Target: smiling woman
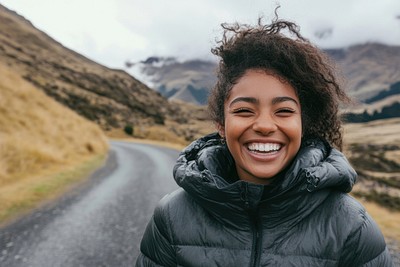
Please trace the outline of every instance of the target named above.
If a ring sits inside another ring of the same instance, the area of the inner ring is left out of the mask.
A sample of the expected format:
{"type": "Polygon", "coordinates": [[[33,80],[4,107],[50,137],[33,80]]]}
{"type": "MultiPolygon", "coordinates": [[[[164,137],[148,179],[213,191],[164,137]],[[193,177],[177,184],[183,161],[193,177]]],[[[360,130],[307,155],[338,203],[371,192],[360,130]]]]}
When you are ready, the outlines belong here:
{"type": "Polygon", "coordinates": [[[226,102],[224,112],[225,116],[224,125],[218,125],[220,137],[225,138],[229,150],[235,160],[236,169],[241,180],[268,185],[276,175],[290,164],[300,147],[302,134],[301,117],[301,109],[295,89],[288,83],[283,83],[276,77],[263,71],[249,70],[238,81],[232,88],[226,102]]]}
{"type": "Polygon", "coordinates": [[[181,188],[163,198],[154,213],[141,242],[141,251],[136,266],[354,266],[392,266],[391,258],[380,230],[361,204],[348,195],[356,181],[356,173],[340,151],[342,144],[341,124],[338,112],[339,103],[347,98],[335,75],[334,69],[322,52],[301,36],[295,23],[276,19],[269,25],[259,24],[255,26],[237,24],[224,26],[225,33],[218,47],[213,50],[214,54],[220,57],[217,82],[209,98],[209,109],[219,131],[194,142],[181,153],[174,168],[174,178],[181,188]],[[284,32],[292,33],[292,37],[285,36],[284,32]]]}

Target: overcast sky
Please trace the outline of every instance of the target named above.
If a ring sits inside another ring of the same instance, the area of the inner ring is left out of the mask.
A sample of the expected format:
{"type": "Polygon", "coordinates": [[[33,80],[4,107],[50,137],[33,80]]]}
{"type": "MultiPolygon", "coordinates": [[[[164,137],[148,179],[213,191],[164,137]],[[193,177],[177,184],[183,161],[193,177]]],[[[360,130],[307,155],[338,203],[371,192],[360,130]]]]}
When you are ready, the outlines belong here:
{"type": "Polygon", "coordinates": [[[264,0],[89,0],[0,0],[1,4],[30,20],[35,26],[66,46],[100,63],[113,68],[124,68],[125,61],[137,62],[151,56],[173,56],[183,60],[193,58],[212,58],[210,50],[215,44],[215,39],[221,36],[220,24],[224,22],[242,22],[254,24],[260,14],[270,21],[273,17],[273,11],[278,2],[281,6],[279,11],[280,17],[298,23],[304,36],[323,48],[337,48],[365,42],[379,42],[400,46],[400,0],[336,0],[332,1],[314,0],[282,0],[278,1],[264,0]],[[317,38],[317,33],[328,33],[321,39],[317,38]]]}

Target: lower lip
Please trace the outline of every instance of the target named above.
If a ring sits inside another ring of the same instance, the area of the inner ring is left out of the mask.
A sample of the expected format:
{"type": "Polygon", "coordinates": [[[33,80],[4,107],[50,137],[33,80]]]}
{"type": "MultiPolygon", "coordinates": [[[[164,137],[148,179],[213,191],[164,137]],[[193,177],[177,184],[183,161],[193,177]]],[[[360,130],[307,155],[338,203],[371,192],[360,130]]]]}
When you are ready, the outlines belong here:
{"type": "Polygon", "coordinates": [[[274,160],[279,157],[280,153],[281,155],[282,147],[280,150],[272,152],[266,153],[251,151],[246,148],[245,150],[246,150],[248,155],[255,160],[260,161],[270,161],[274,160]]]}

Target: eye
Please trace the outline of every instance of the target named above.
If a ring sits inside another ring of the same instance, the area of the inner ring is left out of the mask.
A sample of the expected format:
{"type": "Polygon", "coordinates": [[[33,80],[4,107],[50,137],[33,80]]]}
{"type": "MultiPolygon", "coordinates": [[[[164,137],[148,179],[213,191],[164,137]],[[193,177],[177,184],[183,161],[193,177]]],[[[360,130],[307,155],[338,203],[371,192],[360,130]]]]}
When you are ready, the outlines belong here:
{"type": "Polygon", "coordinates": [[[277,115],[282,116],[289,116],[294,113],[296,112],[296,111],[290,108],[282,108],[276,111],[276,113],[277,115]]]}
{"type": "Polygon", "coordinates": [[[251,109],[247,108],[237,108],[231,111],[232,114],[245,115],[249,115],[253,113],[251,109]]]}
{"type": "Polygon", "coordinates": [[[250,110],[246,108],[238,108],[234,110],[233,109],[233,113],[237,113],[250,112],[250,110]]]}

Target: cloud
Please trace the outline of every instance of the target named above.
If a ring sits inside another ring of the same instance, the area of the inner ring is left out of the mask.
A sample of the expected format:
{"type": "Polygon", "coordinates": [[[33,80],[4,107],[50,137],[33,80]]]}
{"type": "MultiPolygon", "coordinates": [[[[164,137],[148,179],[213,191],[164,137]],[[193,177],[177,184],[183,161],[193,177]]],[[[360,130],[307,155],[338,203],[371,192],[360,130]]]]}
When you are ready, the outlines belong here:
{"type": "MultiPolygon", "coordinates": [[[[217,1],[207,0],[192,2],[182,0],[170,1],[163,1],[151,0],[143,2],[129,0],[124,2],[124,6],[121,13],[128,28],[146,38],[149,42],[151,54],[165,56],[174,55],[182,58],[186,58],[195,56],[202,57],[209,55],[210,48],[215,45],[215,39],[221,35],[220,26],[221,22],[233,22],[237,21],[255,24],[259,15],[264,15],[267,21],[273,18],[274,10],[278,3],[271,1],[235,1],[221,0],[217,1]],[[131,17],[138,17],[138,20],[132,20],[131,17]]],[[[297,22],[301,27],[302,33],[312,41],[325,48],[341,47],[359,43],[376,41],[391,44],[400,44],[400,24],[396,17],[400,9],[400,2],[396,0],[348,0],[326,1],[307,0],[303,1],[288,1],[279,1],[281,6],[279,13],[281,17],[297,22]]],[[[136,58],[139,55],[131,55],[136,58]]]]}
{"type": "Polygon", "coordinates": [[[305,35],[322,47],[327,48],[348,46],[354,44],[375,41],[390,44],[400,44],[400,23],[395,19],[396,15],[400,10],[400,2],[388,0],[377,1],[369,0],[354,0],[320,1],[306,0],[299,2],[293,3],[292,8],[287,7],[287,10],[283,4],[282,9],[286,11],[288,16],[294,18],[301,25],[305,35]],[[319,40],[311,34],[317,32],[324,28],[332,28],[332,33],[329,37],[319,40]],[[303,10],[296,12],[293,10],[303,10]]]}
{"type": "Polygon", "coordinates": [[[23,15],[37,27],[68,47],[106,66],[122,68],[127,60],[137,62],[151,56],[176,57],[183,60],[193,58],[212,58],[210,50],[215,44],[215,40],[221,36],[221,23],[237,21],[254,24],[260,15],[264,16],[267,23],[274,17],[274,8],[280,3],[279,14],[281,18],[288,19],[299,24],[303,35],[323,48],[343,47],[364,42],[378,42],[400,45],[400,0],[342,0],[330,1],[308,0],[299,1],[289,0],[272,1],[264,0],[204,0],[198,1],[176,0],[167,1],[161,0],[100,0],[96,1],[82,0],[37,0],[33,1],[15,0],[0,0],[1,3],[23,15]]]}

